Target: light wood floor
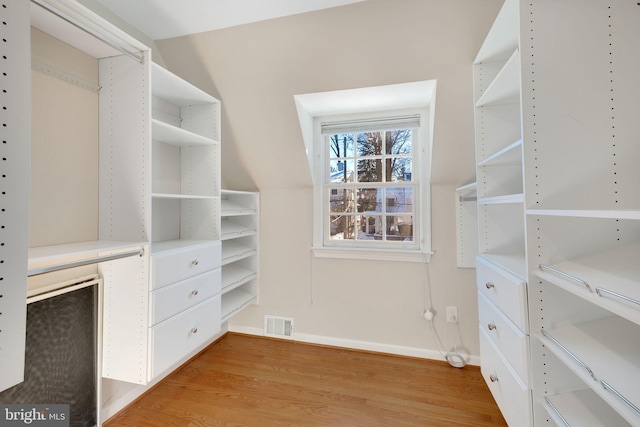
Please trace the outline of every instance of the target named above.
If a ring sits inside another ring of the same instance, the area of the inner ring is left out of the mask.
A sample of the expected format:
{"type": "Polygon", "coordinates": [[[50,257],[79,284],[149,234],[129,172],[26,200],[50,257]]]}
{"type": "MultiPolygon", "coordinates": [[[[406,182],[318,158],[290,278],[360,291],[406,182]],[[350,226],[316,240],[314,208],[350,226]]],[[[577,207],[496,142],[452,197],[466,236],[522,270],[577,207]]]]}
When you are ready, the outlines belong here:
{"type": "Polygon", "coordinates": [[[229,333],[107,423],[108,427],[131,426],[244,426],[267,427],[273,426],[310,427],[372,427],[507,426],[504,421],[477,367],[453,368],[443,362],[340,349],[229,333]]]}

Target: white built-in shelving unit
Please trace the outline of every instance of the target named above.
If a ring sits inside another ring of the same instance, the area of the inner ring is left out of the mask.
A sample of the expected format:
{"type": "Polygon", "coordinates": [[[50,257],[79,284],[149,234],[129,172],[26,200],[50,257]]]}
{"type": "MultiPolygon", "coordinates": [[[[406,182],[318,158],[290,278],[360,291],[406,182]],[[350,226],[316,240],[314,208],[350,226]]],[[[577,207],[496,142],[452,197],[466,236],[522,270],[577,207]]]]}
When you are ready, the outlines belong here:
{"type": "Polygon", "coordinates": [[[521,58],[519,46],[519,0],[506,0],[475,60],[473,67],[475,104],[475,133],[477,166],[478,256],[476,261],[480,327],[481,371],[505,418],[511,426],[532,426],[527,287],[523,169],[523,145],[521,111],[521,58]]]}
{"type": "Polygon", "coordinates": [[[111,127],[137,140],[145,154],[136,167],[145,171],[145,224],[149,232],[150,257],[148,279],[135,288],[127,284],[105,288],[105,352],[103,375],[108,378],[134,383],[145,384],[174,367],[213,338],[221,329],[221,249],[219,225],[220,190],[220,101],[149,60],[138,66],[126,58],[117,57],[107,60],[100,70],[109,84],[103,86],[106,102],[116,102],[123,111],[100,118],[111,127]],[[125,352],[116,351],[136,343],[133,348],[125,352]]]}
{"type": "Polygon", "coordinates": [[[636,167],[640,154],[640,84],[634,72],[640,65],[636,44],[640,37],[640,6],[632,1],[606,2],[593,0],[525,1],[507,0],[481,51],[488,53],[475,64],[476,96],[492,89],[505,74],[514,68],[521,83],[520,104],[498,103],[477,105],[477,137],[480,250],[478,276],[480,294],[482,371],[508,423],[514,426],[640,426],[640,332],[640,191],[640,168],[636,167]],[[502,343],[504,328],[494,318],[518,327],[528,348],[525,368],[513,345],[502,343]],[[487,276],[498,272],[519,290],[507,299],[495,281],[487,276]],[[502,55],[490,53],[503,50],[504,67],[490,65],[502,55]],[[519,59],[517,68],[510,64],[518,51],[519,59]],[[509,134],[504,143],[484,143],[497,140],[509,134]],[[513,127],[522,128],[521,136],[513,127]]]}
{"type": "MultiPolygon", "coordinates": [[[[220,101],[152,62],[150,49],[73,0],[37,0],[30,4],[13,0],[6,5],[11,17],[11,27],[19,30],[11,38],[27,60],[14,64],[11,75],[29,77],[29,30],[32,25],[53,38],[66,43],[98,60],[99,83],[95,92],[98,129],[94,139],[85,142],[96,146],[97,209],[80,209],[73,213],[96,216],[85,222],[97,224],[97,239],[77,241],[65,235],[65,230],[55,230],[61,240],[23,250],[24,266],[17,259],[11,262],[16,269],[25,268],[22,276],[46,277],[49,270],[63,269],[73,275],[79,263],[97,270],[103,280],[101,348],[103,354],[101,368],[103,377],[132,383],[145,384],[179,365],[213,339],[221,331],[220,152],[220,101]]],[[[19,359],[24,351],[24,308],[26,289],[17,286],[10,303],[20,309],[12,310],[12,336],[3,328],[3,337],[11,338],[11,353],[19,359]]],[[[30,108],[30,81],[11,85],[21,91],[26,111],[30,108]]],[[[70,74],[48,71],[69,83],[91,89],[91,85],[78,84],[70,74]]],[[[14,124],[29,133],[29,114],[21,114],[14,124]]],[[[17,161],[28,150],[27,137],[21,139],[22,149],[11,156],[17,161]]],[[[13,167],[27,173],[29,161],[27,157],[13,167]]],[[[6,375],[8,385],[21,381],[18,369],[16,374],[6,375]]],[[[12,207],[25,219],[28,204],[18,207],[17,203],[12,207]]],[[[61,148],[55,155],[73,158],[74,154],[61,148]]],[[[79,173],[73,178],[79,182],[87,178],[79,173]]],[[[12,190],[19,187],[16,173],[12,190]]],[[[21,185],[28,185],[30,179],[20,179],[21,185]]],[[[16,234],[15,252],[21,241],[16,234]]],[[[10,110],[21,111],[17,104],[10,110]]],[[[55,58],[64,64],[66,58],[55,58]]]]}
{"type": "Polygon", "coordinates": [[[260,202],[259,193],[228,190],[222,190],[221,211],[222,267],[222,320],[226,320],[247,305],[258,301],[258,262],[260,211],[260,202]]]}

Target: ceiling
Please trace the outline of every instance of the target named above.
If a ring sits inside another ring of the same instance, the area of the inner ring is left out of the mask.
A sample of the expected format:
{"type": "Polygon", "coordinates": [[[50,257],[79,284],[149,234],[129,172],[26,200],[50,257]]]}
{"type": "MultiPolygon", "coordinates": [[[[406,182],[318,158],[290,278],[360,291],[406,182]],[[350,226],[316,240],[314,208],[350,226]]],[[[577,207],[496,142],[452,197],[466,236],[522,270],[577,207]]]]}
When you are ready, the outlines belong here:
{"type": "Polygon", "coordinates": [[[359,2],[364,0],[132,0],[96,0],[96,1],[152,39],[157,40],[187,35],[285,16],[334,7],[359,2]]]}

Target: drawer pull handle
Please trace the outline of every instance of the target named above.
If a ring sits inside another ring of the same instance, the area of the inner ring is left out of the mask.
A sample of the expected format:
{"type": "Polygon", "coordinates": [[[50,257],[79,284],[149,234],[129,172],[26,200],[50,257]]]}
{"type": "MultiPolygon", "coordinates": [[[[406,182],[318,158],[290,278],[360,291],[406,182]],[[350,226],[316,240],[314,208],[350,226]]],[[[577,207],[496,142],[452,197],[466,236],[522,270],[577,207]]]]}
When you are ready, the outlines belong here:
{"type": "Polygon", "coordinates": [[[495,374],[490,374],[489,378],[491,382],[496,383],[494,382],[498,382],[498,376],[495,374]]]}
{"type": "Polygon", "coordinates": [[[549,406],[556,414],[559,417],[566,427],[570,427],[570,425],[562,415],[556,407],[550,400],[548,397],[545,397],[544,399],[549,406]]]}
{"type": "Polygon", "coordinates": [[[191,263],[193,266],[197,266],[199,263],[200,262],[196,259],[197,260],[193,260],[191,263]]]}
{"type": "Polygon", "coordinates": [[[603,296],[602,293],[610,295],[635,304],[640,306],[640,301],[629,297],[607,289],[605,288],[597,287],[596,289],[596,293],[601,297],[603,296]]]}
{"type": "Polygon", "coordinates": [[[493,323],[489,323],[487,326],[490,331],[493,330],[494,330],[498,327],[493,323]]]}
{"type": "Polygon", "coordinates": [[[617,397],[630,407],[636,412],[640,414],[640,409],[614,388],[604,380],[601,380],[601,383],[606,390],[610,391],[617,397]]]}
{"type": "Polygon", "coordinates": [[[598,381],[597,380],[592,370],[581,360],[576,356],[556,339],[543,329],[541,331],[542,335],[549,339],[558,346],[568,355],[588,372],[594,380],[598,381]]]}
{"type": "Polygon", "coordinates": [[[589,292],[593,292],[589,284],[584,280],[577,277],[556,269],[544,264],[539,265],[540,270],[549,272],[556,275],[564,278],[584,285],[589,292]]]}
{"type": "Polygon", "coordinates": [[[198,331],[197,327],[194,327],[189,331],[194,334],[198,332],[198,331]]]}
{"type": "Polygon", "coordinates": [[[197,296],[199,292],[196,288],[196,290],[194,290],[190,293],[192,294],[190,295],[197,296]]]}
{"type": "Polygon", "coordinates": [[[491,289],[495,288],[495,285],[494,284],[490,282],[486,282],[485,286],[487,289],[491,289]]]}

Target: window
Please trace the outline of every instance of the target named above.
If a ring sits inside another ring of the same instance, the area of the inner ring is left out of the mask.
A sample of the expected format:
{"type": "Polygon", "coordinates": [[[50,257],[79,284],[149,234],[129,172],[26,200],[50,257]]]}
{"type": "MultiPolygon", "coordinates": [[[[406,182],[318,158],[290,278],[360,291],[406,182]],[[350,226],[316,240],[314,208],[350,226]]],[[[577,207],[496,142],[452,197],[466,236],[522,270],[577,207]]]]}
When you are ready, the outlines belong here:
{"type": "Polygon", "coordinates": [[[436,80],[307,94],[294,95],[314,187],[314,207],[313,254],[319,257],[428,262],[431,254],[430,219],[430,173],[432,129],[436,80]]]}
{"type": "Polygon", "coordinates": [[[346,241],[347,245],[367,247],[383,247],[403,249],[417,249],[414,227],[415,209],[414,200],[418,194],[417,183],[411,180],[413,166],[415,162],[413,145],[417,135],[414,128],[402,127],[398,129],[358,131],[329,134],[331,126],[324,126],[323,139],[325,156],[324,181],[325,196],[323,203],[325,221],[324,232],[324,244],[338,246],[346,241]]]}

